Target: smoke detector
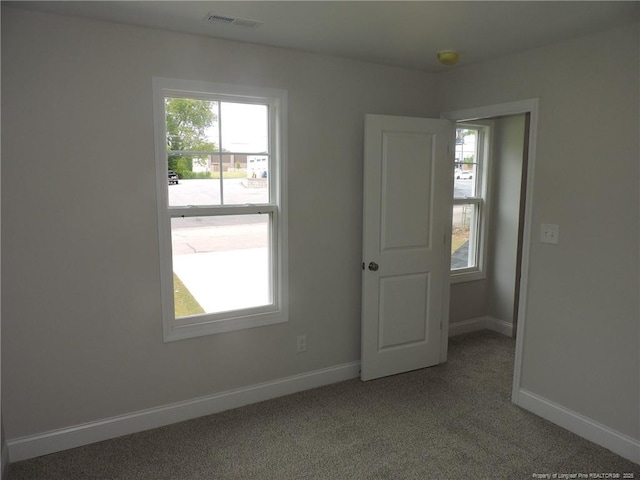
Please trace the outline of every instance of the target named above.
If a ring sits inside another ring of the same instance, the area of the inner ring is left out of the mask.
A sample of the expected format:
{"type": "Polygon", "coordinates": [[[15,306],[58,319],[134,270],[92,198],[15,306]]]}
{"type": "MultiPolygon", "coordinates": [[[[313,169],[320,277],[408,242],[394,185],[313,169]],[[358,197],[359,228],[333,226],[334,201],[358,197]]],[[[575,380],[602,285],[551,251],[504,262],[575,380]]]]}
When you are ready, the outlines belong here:
{"type": "Polygon", "coordinates": [[[210,23],[222,24],[248,28],[255,28],[261,25],[263,22],[258,21],[249,19],[225,15],[217,14],[210,12],[203,18],[210,23]]]}

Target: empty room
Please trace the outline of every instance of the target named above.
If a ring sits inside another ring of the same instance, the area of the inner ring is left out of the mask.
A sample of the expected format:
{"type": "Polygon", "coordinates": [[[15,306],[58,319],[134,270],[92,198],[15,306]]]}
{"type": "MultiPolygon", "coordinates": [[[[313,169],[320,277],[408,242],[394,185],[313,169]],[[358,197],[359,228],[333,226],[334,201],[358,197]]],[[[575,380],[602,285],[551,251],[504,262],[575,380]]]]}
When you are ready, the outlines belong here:
{"type": "Polygon", "coordinates": [[[640,478],[640,2],[340,1],[1,2],[1,371],[2,479],[117,479],[640,478]]]}

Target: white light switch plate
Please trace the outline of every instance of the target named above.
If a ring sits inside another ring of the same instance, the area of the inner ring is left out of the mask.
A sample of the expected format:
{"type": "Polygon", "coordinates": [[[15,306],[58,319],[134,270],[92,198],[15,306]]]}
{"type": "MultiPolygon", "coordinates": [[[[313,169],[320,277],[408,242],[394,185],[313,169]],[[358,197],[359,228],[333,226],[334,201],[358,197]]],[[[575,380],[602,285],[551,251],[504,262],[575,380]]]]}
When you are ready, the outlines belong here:
{"type": "Polygon", "coordinates": [[[541,224],[540,237],[540,241],[543,243],[554,244],[558,244],[559,238],[559,225],[553,224],[541,224]]]}

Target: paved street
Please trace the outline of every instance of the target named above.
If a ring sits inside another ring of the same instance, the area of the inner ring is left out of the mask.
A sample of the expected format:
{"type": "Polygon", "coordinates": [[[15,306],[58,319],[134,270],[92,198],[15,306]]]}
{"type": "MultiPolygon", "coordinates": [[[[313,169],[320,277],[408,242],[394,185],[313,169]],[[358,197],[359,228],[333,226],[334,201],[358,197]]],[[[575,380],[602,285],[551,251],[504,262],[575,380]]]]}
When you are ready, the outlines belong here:
{"type": "Polygon", "coordinates": [[[268,190],[266,187],[256,188],[250,187],[247,179],[225,179],[222,183],[217,179],[193,179],[183,180],[181,179],[178,184],[169,186],[169,206],[185,206],[192,205],[196,206],[209,205],[221,205],[221,196],[225,205],[236,205],[268,203],[268,190]]]}
{"type": "Polygon", "coordinates": [[[473,182],[476,180],[466,179],[455,179],[454,182],[454,198],[462,198],[472,196],[473,192],[473,182]]]}
{"type": "Polygon", "coordinates": [[[172,240],[174,256],[226,251],[253,248],[266,248],[268,244],[269,227],[267,214],[258,216],[251,216],[241,223],[240,219],[232,218],[233,223],[211,224],[205,221],[200,222],[201,217],[179,218],[172,220],[172,240]]]}
{"type": "MultiPolygon", "coordinates": [[[[188,217],[172,219],[174,255],[179,255],[260,247],[266,247],[268,239],[268,215],[235,215],[233,216],[203,217],[188,217]]],[[[187,206],[220,205],[220,180],[193,179],[195,180],[180,180],[179,185],[169,185],[169,206],[187,206]]],[[[245,186],[246,179],[229,179],[224,181],[222,189],[226,205],[242,205],[252,203],[266,203],[268,199],[268,188],[252,188],[245,186]]]]}

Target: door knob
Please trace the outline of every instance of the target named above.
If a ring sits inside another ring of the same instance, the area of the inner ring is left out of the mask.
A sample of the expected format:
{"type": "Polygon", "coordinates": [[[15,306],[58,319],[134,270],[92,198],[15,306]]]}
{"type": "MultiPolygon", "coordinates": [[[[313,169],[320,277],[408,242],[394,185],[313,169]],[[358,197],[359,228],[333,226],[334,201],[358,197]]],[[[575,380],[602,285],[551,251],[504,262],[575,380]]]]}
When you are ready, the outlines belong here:
{"type": "Polygon", "coordinates": [[[368,266],[369,270],[372,271],[377,271],[379,268],[378,264],[374,262],[370,262],[368,266]]]}

